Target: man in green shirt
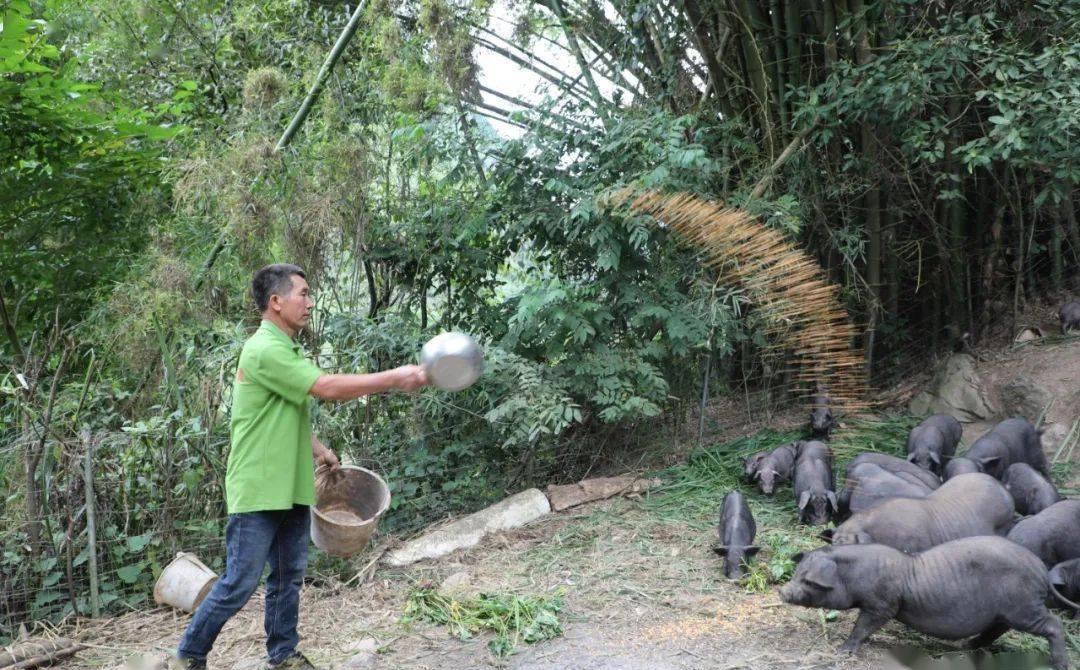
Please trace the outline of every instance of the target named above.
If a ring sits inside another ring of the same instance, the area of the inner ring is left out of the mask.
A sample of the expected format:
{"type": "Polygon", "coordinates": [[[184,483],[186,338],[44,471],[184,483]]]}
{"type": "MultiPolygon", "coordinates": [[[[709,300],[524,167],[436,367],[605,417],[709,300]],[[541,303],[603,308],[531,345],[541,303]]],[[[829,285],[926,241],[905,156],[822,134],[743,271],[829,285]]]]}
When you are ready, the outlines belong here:
{"type": "Polygon", "coordinates": [[[327,400],[346,400],[390,390],[411,391],[428,384],[422,368],[412,364],[373,374],[325,374],[305,358],[294,337],[308,324],[313,304],[304,272],[296,265],[274,264],[257,271],[252,283],[252,293],[263,322],[242,348],[232,393],[231,442],[226,478],[228,520],[226,527],[226,570],[196,611],[179,644],[177,657],[188,670],[201,670],[222,626],[245,604],[256,589],[266,563],[271,566],[265,592],[265,627],[270,667],[276,670],[311,668],[311,664],[296,650],[299,639],[297,630],[300,590],[306,568],[311,504],[315,503],[313,470],[315,463],[335,469],[340,465],[336,456],[311,433],[309,396],[327,400]]]}

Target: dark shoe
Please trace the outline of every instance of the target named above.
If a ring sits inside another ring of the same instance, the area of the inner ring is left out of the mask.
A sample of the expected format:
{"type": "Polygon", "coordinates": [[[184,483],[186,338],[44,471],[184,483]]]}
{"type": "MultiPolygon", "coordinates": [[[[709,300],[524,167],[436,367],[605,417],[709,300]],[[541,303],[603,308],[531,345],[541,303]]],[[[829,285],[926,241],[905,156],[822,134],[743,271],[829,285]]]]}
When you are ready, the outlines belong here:
{"type": "Polygon", "coordinates": [[[165,670],[206,670],[207,666],[206,661],[182,657],[174,651],[169,657],[164,665],[165,670]]]}
{"type": "Polygon", "coordinates": [[[279,663],[270,663],[266,666],[268,670],[319,670],[315,665],[300,652],[294,652],[279,663]]]}

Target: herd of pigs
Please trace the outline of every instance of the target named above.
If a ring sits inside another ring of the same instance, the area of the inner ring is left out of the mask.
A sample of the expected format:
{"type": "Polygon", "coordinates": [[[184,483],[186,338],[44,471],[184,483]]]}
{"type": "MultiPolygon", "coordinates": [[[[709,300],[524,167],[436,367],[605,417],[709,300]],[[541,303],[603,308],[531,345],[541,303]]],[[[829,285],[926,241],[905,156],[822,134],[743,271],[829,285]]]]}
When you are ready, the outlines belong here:
{"type": "MultiPolygon", "coordinates": [[[[1038,431],[1026,418],[1007,418],[976,440],[961,457],[954,455],[963,430],[957,420],[947,415],[930,416],[907,436],[906,459],[875,452],[860,453],[846,466],[842,489],[834,487],[833,454],[827,442],[834,421],[829,408],[817,401],[810,417],[814,438],[752,455],[743,461],[746,478],[768,496],[790,480],[800,522],[810,524],[836,523],[821,536],[832,544],[797,556],[794,577],[779,590],[783,600],[798,606],[860,610],[853,630],[840,649],[852,653],[874,632],[893,618],[925,634],[952,640],[973,637],[972,647],[987,646],[1011,628],[1048,639],[1053,669],[1064,670],[1068,665],[1063,625],[1048,607],[1080,608],[1071,601],[1080,599],[1080,500],[1062,500],[1052,482],[1038,431]]],[[[720,511],[718,552],[723,558],[725,576],[735,579],[742,575],[742,564],[754,556],[755,521],[742,494],[734,490],[725,497],[720,511]]]]}

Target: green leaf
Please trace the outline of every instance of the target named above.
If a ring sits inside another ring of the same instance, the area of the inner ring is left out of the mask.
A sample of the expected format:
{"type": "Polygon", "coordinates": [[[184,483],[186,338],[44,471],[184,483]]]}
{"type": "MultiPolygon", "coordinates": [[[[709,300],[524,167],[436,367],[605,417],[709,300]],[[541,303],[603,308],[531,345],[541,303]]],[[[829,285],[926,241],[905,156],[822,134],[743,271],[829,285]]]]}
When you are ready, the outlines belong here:
{"type": "Polygon", "coordinates": [[[117,577],[127,584],[133,584],[137,582],[142,574],[144,566],[143,562],[129,565],[118,569],[116,573],[117,577]]]}

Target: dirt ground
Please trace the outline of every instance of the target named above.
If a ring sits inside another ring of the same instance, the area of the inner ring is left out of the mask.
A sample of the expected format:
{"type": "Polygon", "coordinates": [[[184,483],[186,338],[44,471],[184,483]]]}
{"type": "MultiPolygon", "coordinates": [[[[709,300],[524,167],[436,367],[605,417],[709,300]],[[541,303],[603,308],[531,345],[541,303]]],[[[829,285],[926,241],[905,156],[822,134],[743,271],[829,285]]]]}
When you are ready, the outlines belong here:
{"type": "MultiPolygon", "coordinates": [[[[910,666],[892,664],[892,650],[913,646],[926,652],[948,652],[958,647],[913,634],[894,622],[875,635],[856,658],[833,654],[854,623],[854,612],[841,613],[837,619],[827,622],[822,611],[785,606],[774,592],[749,594],[739,585],[723,580],[710,547],[712,538],[681,523],[656,522],[643,509],[640,500],[618,499],[547,517],[524,528],[494,536],[477,547],[442,560],[399,570],[379,569],[368,583],[310,587],[303,594],[301,631],[304,648],[320,667],[342,667],[362,640],[374,638],[380,651],[375,662],[358,667],[409,670],[500,668],[523,670],[789,670],[818,668],[863,669],[910,666]],[[443,625],[399,623],[409,589],[418,585],[442,583],[450,576],[464,591],[564,595],[563,635],[553,640],[518,646],[518,654],[497,659],[487,648],[488,635],[464,641],[451,637],[443,625]]],[[[68,632],[91,646],[59,667],[73,669],[114,667],[139,654],[162,654],[175,645],[188,617],[160,609],[83,624],[68,632]]],[[[261,593],[226,627],[210,660],[210,668],[256,668],[262,654],[261,593]]]]}
{"type": "MultiPolygon", "coordinates": [[[[301,619],[302,647],[320,667],[379,668],[402,670],[501,668],[524,670],[787,670],[821,668],[853,669],[927,667],[976,667],[955,645],[917,635],[894,622],[875,635],[856,657],[833,654],[853,626],[855,612],[845,612],[830,621],[822,611],[790,607],[781,603],[775,589],[756,594],[723,579],[718,559],[710,549],[715,538],[707,520],[652,514],[644,498],[609,500],[549,515],[523,528],[489,537],[476,548],[400,570],[371,563],[388,547],[385,540],[351,561],[352,579],[311,584],[303,592],[301,619]],[[401,622],[409,592],[422,585],[437,585],[454,582],[459,594],[561,595],[565,605],[559,616],[564,634],[552,640],[518,645],[516,654],[500,659],[487,650],[488,633],[463,641],[452,637],[443,625],[401,622]],[[954,665],[901,664],[891,659],[919,654],[946,654],[954,665]],[[376,659],[348,664],[364,640],[373,640],[378,649],[376,659]]],[[[59,664],[64,669],[115,667],[141,654],[163,654],[174,647],[189,617],[162,607],[111,619],[75,622],[45,633],[69,635],[88,644],[78,655],[59,664]]],[[[995,380],[1021,373],[1042,380],[1057,380],[1052,392],[1066,398],[1080,387],[1080,339],[1056,345],[981,353],[981,364],[995,380]]],[[[262,591],[227,625],[210,660],[210,668],[257,668],[262,655],[262,591]]],[[[771,414],[749,412],[740,399],[720,399],[709,408],[710,443],[748,434],[765,424],[778,429],[797,427],[805,416],[801,409],[771,414]]],[[[995,647],[998,653],[1046,645],[1011,632],[995,647]]],[[[898,405],[913,389],[903,387],[889,392],[898,405]]],[[[979,667],[1039,667],[1029,660],[1006,666],[982,663],[979,667]]],[[[677,459],[680,449],[670,449],[660,464],[677,459]]],[[[964,437],[967,445],[980,428],[973,425],[964,437]]],[[[758,537],[771,529],[759,522],[758,537]]]]}

